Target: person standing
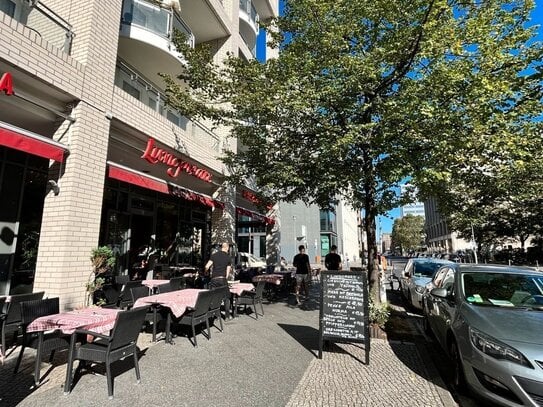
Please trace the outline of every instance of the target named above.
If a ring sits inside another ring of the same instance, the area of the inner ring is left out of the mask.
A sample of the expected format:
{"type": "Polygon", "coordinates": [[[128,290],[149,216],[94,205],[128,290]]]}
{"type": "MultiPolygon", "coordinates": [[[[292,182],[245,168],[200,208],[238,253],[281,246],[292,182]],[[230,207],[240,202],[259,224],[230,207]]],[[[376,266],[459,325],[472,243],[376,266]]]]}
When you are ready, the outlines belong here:
{"type": "Polygon", "coordinates": [[[331,250],[325,257],[325,267],[329,270],[341,270],[342,261],[341,257],[337,252],[337,248],[336,244],[331,246],[331,250]]]}
{"type": "Polygon", "coordinates": [[[301,304],[299,297],[300,293],[300,289],[303,285],[303,291],[305,296],[309,295],[308,294],[307,286],[308,278],[311,272],[311,268],[310,264],[309,257],[305,252],[305,246],[303,245],[298,246],[299,252],[293,259],[293,265],[296,269],[296,288],[295,292],[297,305],[301,304]]]}
{"type": "MultiPolygon", "coordinates": [[[[227,286],[230,274],[233,273],[232,266],[232,260],[229,254],[229,244],[225,242],[221,244],[221,249],[213,254],[211,256],[204,268],[205,272],[209,274],[211,278],[209,285],[210,289],[227,286]]],[[[230,298],[224,298],[225,314],[225,319],[231,319],[230,310],[230,298]]]]}

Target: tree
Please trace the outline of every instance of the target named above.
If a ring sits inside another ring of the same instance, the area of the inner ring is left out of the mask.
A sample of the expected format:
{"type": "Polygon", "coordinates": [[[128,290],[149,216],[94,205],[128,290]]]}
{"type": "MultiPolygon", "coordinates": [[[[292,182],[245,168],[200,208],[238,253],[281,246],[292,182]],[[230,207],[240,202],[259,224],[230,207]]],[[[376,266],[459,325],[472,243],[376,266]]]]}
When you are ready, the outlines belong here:
{"type": "Polygon", "coordinates": [[[215,65],[206,47],[192,51],[181,41],[176,42],[187,60],[186,68],[177,78],[185,83],[182,87],[172,78],[166,78],[168,103],[189,116],[203,116],[228,127],[243,148],[225,152],[224,160],[232,173],[228,179],[238,183],[249,177],[255,181],[264,197],[291,202],[299,199],[328,208],[341,196],[363,212],[368,244],[369,281],[373,296],[379,301],[377,281],[375,217],[401,204],[402,197],[396,197],[394,190],[407,175],[423,186],[433,186],[451,178],[451,171],[477,172],[480,166],[494,168],[494,156],[502,163],[526,147],[522,134],[539,106],[533,100],[542,90],[535,85],[535,76],[518,76],[541,59],[541,45],[532,41],[533,31],[524,27],[534,2],[430,0],[297,0],[287,2],[284,15],[271,22],[272,44],[281,48],[280,56],[263,64],[230,56],[221,66],[215,65]]]}
{"type": "Polygon", "coordinates": [[[409,214],[401,218],[395,219],[393,226],[391,239],[394,243],[394,247],[400,246],[403,253],[416,250],[424,244],[424,218],[421,216],[416,216],[409,214]]]}

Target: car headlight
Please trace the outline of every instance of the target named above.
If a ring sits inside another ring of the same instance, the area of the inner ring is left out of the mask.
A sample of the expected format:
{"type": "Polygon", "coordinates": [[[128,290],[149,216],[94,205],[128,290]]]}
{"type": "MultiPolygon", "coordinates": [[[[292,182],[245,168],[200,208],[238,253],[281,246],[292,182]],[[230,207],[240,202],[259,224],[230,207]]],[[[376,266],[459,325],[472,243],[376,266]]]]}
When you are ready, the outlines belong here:
{"type": "Polygon", "coordinates": [[[492,337],[482,333],[477,330],[470,327],[469,330],[470,338],[472,343],[477,349],[486,354],[497,359],[507,360],[528,367],[533,368],[529,361],[517,350],[503,343],[492,337]]]}
{"type": "Polygon", "coordinates": [[[417,286],[416,285],[415,290],[418,294],[423,294],[425,292],[426,288],[425,286],[417,286]]]}

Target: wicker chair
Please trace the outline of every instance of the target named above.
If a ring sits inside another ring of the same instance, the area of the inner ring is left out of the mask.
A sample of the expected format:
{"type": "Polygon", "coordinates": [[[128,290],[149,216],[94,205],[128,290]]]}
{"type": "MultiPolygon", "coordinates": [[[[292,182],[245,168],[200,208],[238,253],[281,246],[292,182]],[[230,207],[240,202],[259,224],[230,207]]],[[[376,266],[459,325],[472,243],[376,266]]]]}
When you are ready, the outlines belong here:
{"type": "Polygon", "coordinates": [[[263,299],[263,293],[266,282],[264,281],[258,281],[255,291],[245,291],[238,297],[236,301],[236,305],[234,311],[235,315],[237,315],[237,307],[242,304],[246,310],[247,305],[252,306],[255,313],[256,319],[258,319],[258,312],[255,304],[261,304],[262,316],[264,316],[263,299]]]}
{"type": "MultiPolygon", "coordinates": [[[[144,319],[144,323],[148,322],[152,324],[152,341],[155,342],[156,341],[157,325],[160,321],[165,319],[165,310],[157,306],[153,306],[148,309],[144,319]]],[[[132,300],[134,304],[139,298],[149,296],[149,291],[148,287],[144,286],[140,286],[131,289],[132,300]]]]}
{"type": "Polygon", "coordinates": [[[185,278],[183,277],[174,277],[170,279],[170,286],[171,286],[175,289],[173,290],[177,290],[185,288],[185,278]]]}
{"type": "MultiPolygon", "coordinates": [[[[196,337],[195,326],[205,322],[207,330],[208,341],[211,337],[208,314],[213,295],[214,295],[212,291],[206,291],[208,290],[199,292],[196,303],[194,308],[189,310],[177,320],[173,321],[175,324],[182,325],[190,325],[192,329],[192,336],[194,340],[193,346],[197,347],[197,341],[196,337]]],[[[171,318],[171,312],[168,317],[171,318]]],[[[167,329],[168,333],[169,329],[167,329]]]]}
{"type": "Polygon", "coordinates": [[[172,286],[171,282],[163,284],[157,286],[157,291],[159,294],[169,292],[176,291],[176,289],[172,286]]]}
{"type": "Polygon", "coordinates": [[[43,298],[44,292],[36,292],[38,293],[33,293],[14,295],[10,296],[9,302],[6,301],[5,307],[5,312],[1,322],[1,343],[0,356],[5,357],[7,345],[6,336],[7,331],[13,331],[14,342],[15,342],[19,331],[19,328],[22,322],[20,304],[24,301],[29,301],[38,300],[43,298]]]}
{"type": "Polygon", "coordinates": [[[211,290],[213,294],[208,313],[208,319],[212,320],[212,325],[215,326],[215,319],[218,319],[220,324],[220,331],[223,332],[223,325],[221,311],[221,307],[223,300],[228,300],[227,296],[229,295],[229,291],[227,286],[219,287],[211,290]]]}
{"type": "Polygon", "coordinates": [[[137,353],[137,348],[136,343],[147,311],[147,307],[141,307],[119,312],[110,336],[86,330],[76,330],[72,335],[64,390],[64,394],[68,394],[72,391],[73,371],[73,364],[75,360],[99,362],[104,363],[106,367],[106,372],[109,398],[113,399],[113,378],[111,370],[111,363],[132,355],[138,384],[140,380],[140,374],[137,353]],[[78,335],[93,335],[96,339],[90,343],[85,343],[77,346],[78,335]]]}
{"type": "Polygon", "coordinates": [[[22,321],[21,325],[23,334],[22,344],[14,370],[14,374],[17,374],[25,349],[31,348],[36,350],[34,377],[35,386],[38,386],[40,381],[40,367],[43,354],[50,354],[49,363],[51,363],[54,357],[55,351],[68,349],[69,345],[69,336],[63,334],[57,331],[49,333],[42,332],[35,332],[27,333],[27,326],[36,319],[40,317],[59,313],[59,298],[49,298],[47,299],[20,302],[20,306],[22,321]]]}
{"type": "Polygon", "coordinates": [[[142,286],[142,282],[139,280],[137,281],[129,281],[124,284],[120,291],[118,303],[118,307],[122,309],[127,309],[132,307],[133,305],[131,291],[132,288],[138,287],[142,286]]]}

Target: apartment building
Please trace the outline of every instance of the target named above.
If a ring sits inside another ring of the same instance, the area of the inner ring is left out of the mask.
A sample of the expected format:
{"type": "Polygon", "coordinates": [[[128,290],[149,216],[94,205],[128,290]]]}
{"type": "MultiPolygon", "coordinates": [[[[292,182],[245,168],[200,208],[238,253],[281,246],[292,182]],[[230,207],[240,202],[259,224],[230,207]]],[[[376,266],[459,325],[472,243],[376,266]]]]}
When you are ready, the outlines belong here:
{"type": "Polygon", "coordinates": [[[258,212],[254,192],[250,187],[233,189],[224,186],[226,170],[218,158],[224,149],[237,149],[236,143],[226,139],[226,131],[211,131],[209,124],[189,120],[164,104],[164,84],[158,72],[175,75],[181,71],[183,58],[171,41],[174,28],[183,32],[192,47],[208,42],[218,63],[230,52],[248,60],[254,58],[259,21],[277,16],[279,0],[86,0],[0,0],[0,273],[0,295],[35,290],[45,290],[48,296],[59,296],[64,307],[73,307],[84,303],[86,283],[91,272],[90,252],[99,245],[111,245],[117,256],[117,273],[130,273],[138,256],[151,250],[160,254],[166,262],[201,266],[209,255],[213,244],[223,240],[236,241],[237,222],[241,219],[251,221],[270,233],[276,227],[269,213],[258,212]]]}
{"type": "Polygon", "coordinates": [[[336,245],[346,268],[354,262],[360,262],[360,252],[362,245],[360,238],[360,212],[353,209],[343,201],[339,202],[334,211],[321,210],[315,205],[306,206],[302,201],[292,203],[280,203],[278,207],[280,227],[277,236],[272,234],[268,235],[276,238],[279,245],[279,253],[290,264],[295,254],[298,254],[298,245],[304,245],[311,262],[318,264],[323,262],[325,257],[330,251],[331,245],[336,245]]]}

